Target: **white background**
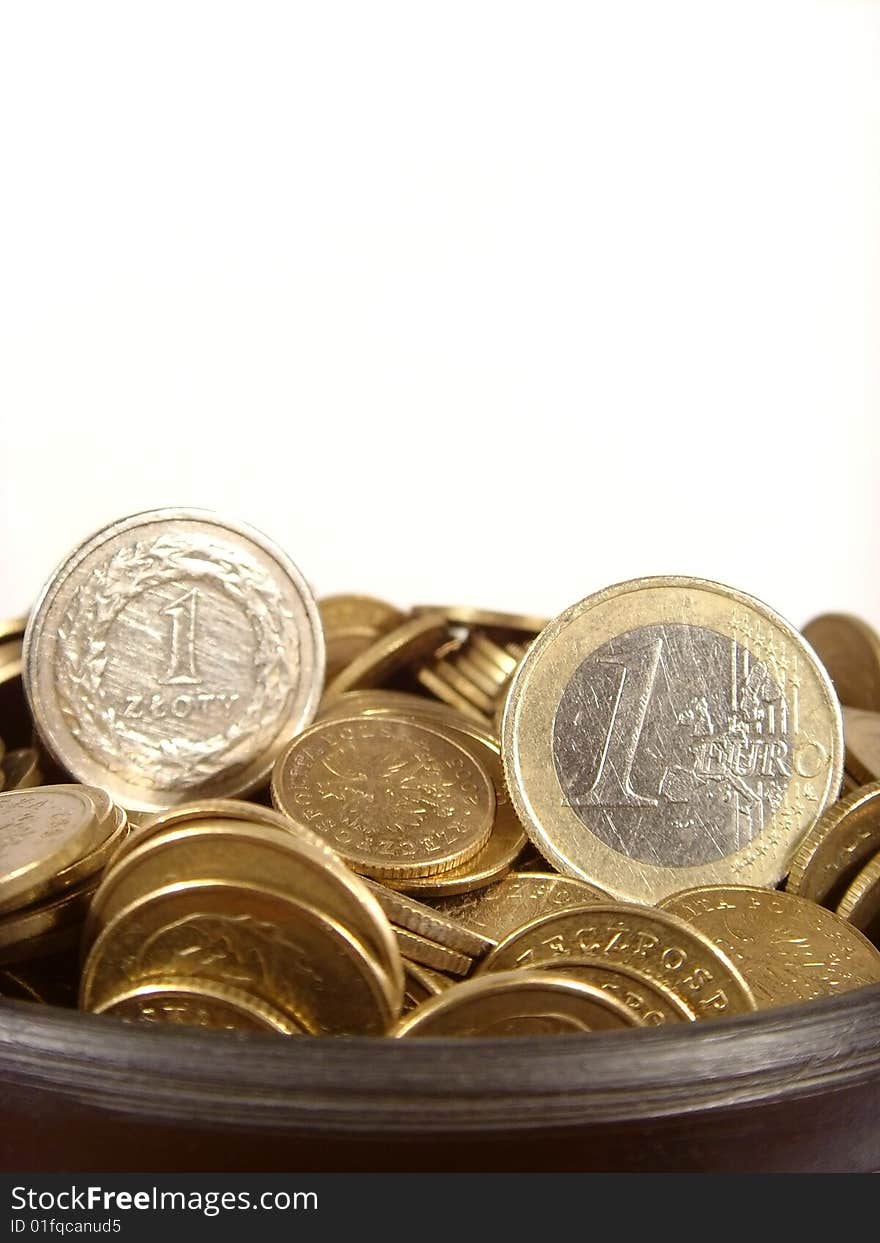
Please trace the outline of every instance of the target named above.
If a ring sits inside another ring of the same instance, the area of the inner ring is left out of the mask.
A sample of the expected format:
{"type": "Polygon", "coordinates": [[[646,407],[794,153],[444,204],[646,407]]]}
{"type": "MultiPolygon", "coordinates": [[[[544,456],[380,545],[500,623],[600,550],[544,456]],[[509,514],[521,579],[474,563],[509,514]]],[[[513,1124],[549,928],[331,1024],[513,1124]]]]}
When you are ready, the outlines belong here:
{"type": "Polygon", "coordinates": [[[750,589],[799,623],[826,608],[854,609],[880,622],[876,493],[880,372],[880,5],[842,0],[628,3],[255,3],[5,4],[0,21],[0,484],[0,616],[24,610],[59,557],[103,522],[159,504],[211,506],[255,523],[285,546],[320,592],[365,589],[401,602],[453,600],[552,613],[604,584],[643,573],[697,572],[750,589]]]}

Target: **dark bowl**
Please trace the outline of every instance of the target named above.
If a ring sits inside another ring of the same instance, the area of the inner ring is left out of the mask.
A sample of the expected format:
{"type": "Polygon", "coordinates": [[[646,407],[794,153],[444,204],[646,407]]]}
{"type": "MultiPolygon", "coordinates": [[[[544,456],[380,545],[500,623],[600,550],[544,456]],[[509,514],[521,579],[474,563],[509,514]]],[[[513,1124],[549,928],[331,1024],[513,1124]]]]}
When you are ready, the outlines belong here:
{"type": "Polygon", "coordinates": [[[0,1094],[3,1102],[2,1163],[7,1170],[290,1171],[379,1170],[768,1170],[880,1170],[880,984],[841,996],[734,1018],[609,1034],[494,1040],[311,1039],[130,1026],[109,1018],[16,1002],[0,1002],[0,1094]]]}

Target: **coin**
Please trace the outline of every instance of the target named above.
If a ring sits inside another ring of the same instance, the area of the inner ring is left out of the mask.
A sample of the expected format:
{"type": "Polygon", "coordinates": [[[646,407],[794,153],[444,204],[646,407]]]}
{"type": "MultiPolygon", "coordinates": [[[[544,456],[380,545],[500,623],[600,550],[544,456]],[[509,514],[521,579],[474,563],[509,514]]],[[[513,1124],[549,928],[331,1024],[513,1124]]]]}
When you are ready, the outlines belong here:
{"type": "MultiPolygon", "coordinates": [[[[440,973],[420,964],[404,959],[404,994],[402,1012],[407,1013],[431,997],[438,995],[451,985],[451,981],[440,973]]],[[[2,973],[0,973],[0,995],[3,995],[3,986],[2,973]]]]}
{"type": "Polygon", "coordinates": [[[507,936],[477,967],[478,973],[524,968],[565,966],[570,960],[583,957],[635,969],[672,992],[699,1018],[747,1012],[756,1009],[749,983],[726,954],[709,937],[668,911],[614,903],[567,909],[535,920],[507,936]]]}
{"type": "Polygon", "coordinates": [[[22,639],[27,625],[27,615],[23,615],[18,617],[0,620],[0,642],[5,646],[9,641],[22,639]]]}
{"type": "Polygon", "coordinates": [[[860,618],[845,614],[825,614],[811,620],[803,629],[803,634],[817,654],[828,672],[842,703],[851,707],[880,712],[880,637],[873,628],[860,618]]]}
{"type": "Polygon", "coordinates": [[[840,917],[795,894],[743,886],[714,886],[673,895],[662,902],[663,909],[685,919],[722,949],[736,963],[750,983],[759,1008],[831,995],[880,980],[880,955],[866,939],[840,917]]]}
{"type": "Polygon", "coordinates": [[[140,514],[110,525],[82,544],[51,577],[35,606],[26,632],[24,657],[26,689],[38,731],[57,761],[80,781],[104,786],[122,806],[141,810],[161,809],[200,794],[230,795],[256,788],[266,779],[276,756],[315,713],[323,678],[323,640],[315,601],[295,565],[261,534],[203,511],[169,508],[140,514]]]}
{"type": "Polygon", "coordinates": [[[245,800],[223,799],[202,799],[183,804],[143,818],[137,827],[127,839],[118,857],[138,847],[148,840],[169,828],[206,821],[230,821],[252,825],[262,824],[288,833],[295,832],[301,837],[305,837],[327,857],[328,849],[325,842],[302,826],[294,825],[290,818],[270,808],[245,800]]]}
{"type": "Polygon", "coordinates": [[[444,898],[433,898],[435,910],[482,935],[490,948],[519,928],[535,919],[572,906],[583,907],[591,902],[608,903],[611,899],[607,893],[582,881],[555,873],[539,872],[511,872],[494,884],[478,890],[444,898]]]}
{"type": "Polygon", "coordinates": [[[33,1002],[46,1005],[46,1000],[32,984],[21,974],[8,969],[0,969],[0,997],[33,1002]]]}
{"type": "Polygon", "coordinates": [[[554,965],[553,972],[577,979],[603,989],[634,1011],[646,1026],[661,1026],[671,1022],[694,1021],[697,1016],[676,994],[637,970],[618,964],[613,966],[606,961],[596,960],[587,955],[582,958],[575,956],[563,966],[554,965]]]}
{"type": "Polygon", "coordinates": [[[876,941],[880,932],[880,850],[852,879],[837,908],[837,914],[846,920],[853,926],[866,932],[871,939],[876,941]]]}
{"type": "Polygon", "coordinates": [[[619,898],[651,903],[685,886],[735,881],[774,885],[785,875],[800,840],[840,789],[843,756],[839,707],[829,679],[800,635],[766,606],[735,590],[702,580],[670,577],[638,580],[609,588],[570,608],[546,628],[530,649],[512,682],[503,723],[503,757],[512,800],[536,847],[561,871],[598,885],[619,898]]]}
{"type": "Polygon", "coordinates": [[[442,613],[451,625],[517,632],[533,636],[538,634],[548,624],[547,619],[530,615],[483,609],[466,605],[417,605],[411,611],[418,616],[427,613],[442,613]]]}
{"type": "Polygon", "coordinates": [[[156,980],[117,992],[96,1008],[96,1012],[124,1020],[150,1024],[191,1026],[237,1031],[270,1031],[288,1035],[298,1034],[303,1030],[293,1019],[242,990],[223,986],[208,980],[171,978],[156,980]]]}
{"type": "Polygon", "coordinates": [[[15,909],[35,887],[43,886],[60,870],[84,855],[96,844],[97,827],[94,804],[85,788],[65,785],[43,787],[33,790],[11,791],[0,794],[0,913],[15,909]]]}
{"type": "Polygon", "coordinates": [[[403,986],[403,973],[399,950],[388,922],[372,895],[327,847],[267,825],[218,820],[208,820],[168,827],[128,853],[123,853],[105,875],[93,901],[83,936],[84,945],[88,947],[105,924],[146,892],[210,878],[270,889],[278,888],[294,899],[317,907],[361,941],[387,979],[388,993],[393,1006],[399,1007],[403,986]]]}
{"type": "Polygon", "coordinates": [[[39,754],[34,748],[20,748],[5,753],[0,761],[0,767],[4,776],[6,790],[10,791],[33,788],[40,785],[42,777],[39,766],[39,754]]]}
{"type": "Polygon", "coordinates": [[[328,842],[355,870],[379,879],[434,875],[461,864],[476,855],[489,839],[495,814],[495,793],[488,775],[472,753],[436,729],[432,723],[389,717],[356,717],[321,721],[294,739],[275,766],[271,788],[274,805],[296,822],[305,824],[328,842]]]}
{"type": "Polygon", "coordinates": [[[496,643],[489,635],[475,630],[461,640],[435,654],[432,661],[418,669],[416,677],[421,686],[438,699],[466,715],[480,721],[492,722],[503,702],[510,679],[527,650],[527,645],[510,643],[506,644],[496,643]]]}
{"type": "Polygon", "coordinates": [[[493,943],[478,931],[445,914],[412,898],[397,892],[367,878],[362,878],[364,883],[392,923],[471,958],[481,957],[492,948],[493,943]]]}
{"type": "Polygon", "coordinates": [[[271,888],[240,884],[228,884],[207,880],[169,886],[147,894],[115,914],[91,945],[82,971],[80,1007],[92,1009],[128,982],[144,982],[155,976],[196,976],[247,990],[292,1017],[313,1034],[383,1034],[399,1013],[400,998],[392,998],[386,975],[357,938],[322,911],[271,888]]]}
{"type": "Polygon", "coordinates": [[[804,839],[793,861],[785,889],[833,909],[837,906],[849,885],[866,862],[880,851],[880,781],[855,790],[831,806],[804,839]]]}
{"type": "Polygon", "coordinates": [[[400,670],[433,654],[448,637],[448,624],[442,614],[429,613],[411,618],[384,635],[358,656],[326,686],[323,703],[328,703],[342,693],[379,686],[400,670]]]}
{"type": "Polygon", "coordinates": [[[561,974],[533,971],[511,971],[465,982],[423,1004],[401,1020],[394,1034],[398,1036],[470,1036],[507,1037],[624,1029],[643,1025],[636,1012],[602,989],[561,974]]]}
{"type": "Polygon", "coordinates": [[[390,630],[402,624],[404,618],[400,610],[384,601],[366,595],[342,594],[321,598],[318,603],[323,628],[326,650],[326,681],[330,681],[357,657],[390,630]]]}
{"type": "Polygon", "coordinates": [[[460,724],[460,714],[449,706],[433,699],[403,691],[380,688],[346,692],[321,705],[315,721],[346,718],[362,715],[389,715],[420,718],[424,717],[450,724],[460,724]]]}
{"type": "Polygon", "coordinates": [[[870,783],[880,778],[880,713],[866,711],[844,707],[842,711],[846,753],[846,770],[861,783],[870,783]]]}
{"type": "Polygon", "coordinates": [[[473,966],[473,959],[468,956],[401,927],[392,925],[401,952],[408,960],[454,976],[463,976],[468,974],[473,966]]]}
{"type": "Polygon", "coordinates": [[[28,907],[0,916],[0,966],[23,961],[52,951],[55,941],[49,941],[50,949],[42,941],[51,934],[68,931],[74,927],[78,928],[85,916],[96,887],[94,883],[89,882],[48,902],[28,907]]]}

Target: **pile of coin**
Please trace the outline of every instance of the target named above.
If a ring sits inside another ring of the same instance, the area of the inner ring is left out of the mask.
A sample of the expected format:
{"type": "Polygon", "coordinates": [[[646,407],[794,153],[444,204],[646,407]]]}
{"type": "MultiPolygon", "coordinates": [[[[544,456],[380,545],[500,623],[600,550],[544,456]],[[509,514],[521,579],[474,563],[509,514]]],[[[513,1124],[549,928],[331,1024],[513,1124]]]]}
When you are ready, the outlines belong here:
{"type": "Polygon", "coordinates": [[[880,837],[880,640],[864,622],[835,615],[814,620],[803,635],[752,596],[701,579],[645,578],[595,592],[552,621],[461,606],[399,607],[366,595],[314,597],[291,560],[260,533],[198,510],[160,510],[123,519],[86,540],[51,576],[32,610],[22,649],[21,622],[0,631],[0,692],[6,651],[16,710],[0,701],[0,733],[19,753],[0,799],[0,996],[58,1001],[75,986],[81,1008],[117,1018],[302,1035],[492,1036],[614,1030],[708,1019],[827,996],[880,981],[880,837]],[[52,765],[70,784],[38,785],[52,765]],[[77,940],[79,961],[58,955],[77,940]]]}

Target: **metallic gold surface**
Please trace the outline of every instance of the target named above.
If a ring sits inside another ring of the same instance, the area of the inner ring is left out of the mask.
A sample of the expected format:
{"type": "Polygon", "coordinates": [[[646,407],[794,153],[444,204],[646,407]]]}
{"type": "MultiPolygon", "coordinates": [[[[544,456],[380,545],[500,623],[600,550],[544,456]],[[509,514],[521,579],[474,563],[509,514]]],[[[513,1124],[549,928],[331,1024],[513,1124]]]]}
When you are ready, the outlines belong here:
{"type": "MultiPolygon", "coordinates": [[[[391,923],[471,958],[479,958],[489,951],[494,943],[477,930],[464,924],[454,917],[367,878],[361,878],[391,923]]],[[[415,961],[422,961],[414,955],[415,961]]]]}
{"type": "MultiPolygon", "coordinates": [[[[447,977],[421,964],[404,959],[404,971],[405,981],[402,1014],[408,1013],[423,1002],[445,991],[454,982],[447,977]]],[[[0,996],[3,991],[2,973],[0,975],[0,996]]]]}
{"type": "Polygon", "coordinates": [[[244,989],[286,1013],[313,1034],[383,1034],[399,1013],[401,996],[393,998],[386,973],[352,934],[322,911],[271,888],[217,882],[207,878],[150,892],[114,914],[90,947],[82,974],[80,1007],[91,1010],[130,982],[145,982],[155,977],[190,975],[244,989]]]}
{"type": "Polygon", "coordinates": [[[488,774],[472,752],[443,733],[430,722],[390,717],[358,717],[321,721],[295,739],[279,759],[272,776],[272,798],[276,806],[293,820],[314,830],[356,870],[381,880],[435,875],[462,864],[480,852],[489,839],[495,817],[495,792],[488,774]]]}
{"type": "Polygon", "coordinates": [[[861,868],[880,851],[880,781],[853,790],[829,808],[802,842],[794,859],[786,884],[786,890],[834,909],[861,868]]]}
{"type": "Polygon", "coordinates": [[[393,1007],[399,1008],[403,987],[403,973],[399,950],[388,921],[371,894],[326,846],[267,825],[253,825],[220,819],[169,826],[133,850],[122,855],[106,873],[94,898],[84,932],[83,943],[88,948],[105,924],[127,906],[137,901],[143,894],[177,884],[195,883],[208,878],[259,888],[279,889],[293,899],[316,907],[362,942],[387,979],[388,994],[393,1007]]]}
{"type": "Polygon", "coordinates": [[[604,990],[566,975],[534,971],[511,971],[468,981],[426,1002],[401,1020],[394,1034],[399,1037],[456,1036],[508,1037],[625,1029],[643,1025],[637,1012],[604,990]]]}
{"type": "Polygon", "coordinates": [[[450,897],[433,899],[433,905],[438,912],[481,934],[490,948],[519,928],[533,920],[569,907],[582,907],[592,902],[607,903],[612,900],[607,893],[582,881],[555,873],[541,872],[510,872],[498,882],[481,889],[450,897]]]}
{"type": "Polygon", "coordinates": [[[343,594],[321,598],[317,604],[323,628],[326,652],[326,682],[330,682],[357,657],[388,632],[403,623],[405,617],[395,606],[374,597],[354,594],[343,594]]]}
{"type": "Polygon", "coordinates": [[[466,976],[473,968],[473,958],[398,926],[392,925],[402,955],[411,961],[434,969],[452,976],[466,976]]]}
{"type": "Polygon", "coordinates": [[[584,957],[637,970],[676,995],[699,1019],[755,1010],[756,1006],[750,985],[733,961],[706,935],[668,911],[626,904],[608,903],[567,910],[537,919],[509,935],[477,968],[478,974],[517,968],[547,967],[553,969],[584,957]]]}
{"type": "Polygon", "coordinates": [[[60,785],[0,794],[0,913],[8,912],[27,902],[33,892],[47,889],[57,873],[88,853],[100,840],[95,807],[87,788],[71,785],[60,785]]]}
{"type": "Polygon", "coordinates": [[[164,509],[133,515],[106,527],[81,544],[50,577],[33,609],[24,640],[24,682],[34,719],[49,753],[78,780],[104,787],[125,808],[153,811],[199,795],[229,796],[260,787],[287,741],[312,719],[321,693],[324,668],[323,639],[315,599],[293,563],[261,533],[203,510],[164,509]]]}
{"type": "Polygon", "coordinates": [[[621,899],[654,902],[684,886],[736,881],[773,885],[783,878],[802,838],[840,789],[843,755],[839,706],[829,679],[800,635],[768,607],[736,590],[703,580],[673,577],[635,580],[602,591],[567,610],[540,634],[514,677],[503,721],[503,757],[512,800],[536,847],[559,870],[598,885],[621,899]]]}
{"type": "Polygon", "coordinates": [[[536,635],[548,624],[547,619],[530,615],[483,609],[466,605],[418,605],[413,608],[413,613],[417,615],[428,613],[443,613],[450,625],[457,626],[517,632],[530,636],[536,635]]]}
{"type": "Polygon", "coordinates": [[[66,893],[50,901],[0,916],[0,966],[25,961],[60,948],[52,934],[74,931],[77,936],[95,890],[95,883],[89,882],[80,888],[66,893]]]}
{"type": "Polygon", "coordinates": [[[880,779],[880,713],[845,707],[842,710],[845,743],[846,769],[851,776],[861,783],[869,783],[880,779]]]}
{"type": "Polygon", "coordinates": [[[880,877],[880,850],[874,856],[852,879],[837,908],[837,914],[855,927],[867,933],[875,943],[880,939],[880,877]]]}
{"type": "Polygon", "coordinates": [[[569,960],[569,965],[553,967],[554,972],[575,978],[602,989],[619,1000],[635,1013],[646,1026],[662,1026],[671,1022],[694,1021],[697,1016],[675,993],[636,969],[618,963],[613,966],[606,961],[596,960],[586,956],[569,960]]]}
{"type": "Polygon", "coordinates": [[[432,656],[448,637],[449,629],[445,617],[438,613],[429,613],[408,620],[384,635],[358,656],[326,686],[322,707],[338,696],[349,691],[379,687],[400,670],[432,656]]]}
{"type": "Polygon", "coordinates": [[[124,1020],[157,1025],[183,1025],[234,1031],[268,1031],[288,1035],[299,1034],[303,1029],[288,1016],[242,990],[224,986],[208,980],[171,978],[156,980],[121,990],[96,1007],[96,1012],[124,1020]]]}
{"type": "Polygon", "coordinates": [[[868,623],[855,616],[844,614],[825,614],[812,619],[803,629],[803,635],[811,645],[829,674],[842,704],[852,707],[872,711],[880,711],[880,637],[868,623]]]}
{"type": "Polygon", "coordinates": [[[738,966],[751,986],[759,1008],[833,995],[880,980],[880,953],[853,927],[837,915],[795,894],[743,886],[714,886],[673,895],[663,901],[663,909],[684,919],[715,943],[738,966]]]}
{"type": "Polygon", "coordinates": [[[40,770],[39,753],[33,748],[21,748],[5,753],[0,761],[6,790],[10,791],[34,788],[42,783],[42,775],[40,770]]]}

